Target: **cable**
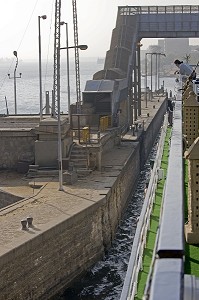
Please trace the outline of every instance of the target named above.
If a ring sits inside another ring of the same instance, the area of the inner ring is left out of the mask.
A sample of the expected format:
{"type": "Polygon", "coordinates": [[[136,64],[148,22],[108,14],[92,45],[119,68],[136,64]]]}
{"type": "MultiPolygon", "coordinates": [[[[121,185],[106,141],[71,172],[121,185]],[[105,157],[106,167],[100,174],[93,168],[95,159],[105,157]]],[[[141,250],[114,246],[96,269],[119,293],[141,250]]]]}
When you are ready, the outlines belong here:
{"type": "MultiPolygon", "coordinates": [[[[18,51],[21,45],[23,40],[28,28],[34,12],[36,7],[39,0],[36,0],[34,7],[31,14],[27,25],[25,30],[23,34],[20,42],[18,48],[17,46],[17,51],[18,51]]],[[[14,60],[14,57],[12,60],[9,68],[6,75],[5,76],[2,83],[0,87],[0,92],[4,84],[7,77],[7,74],[10,73],[10,70],[14,60]]]]}
{"type": "Polygon", "coordinates": [[[44,89],[45,91],[47,76],[48,69],[49,57],[50,41],[51,32],[52,28],[52,22],[53,14],[54,0],[52,0],[51,11],[50,27],[49,37],[48,44],[47,58],[45,72],[45,78],[44,85],[44,89]]]}

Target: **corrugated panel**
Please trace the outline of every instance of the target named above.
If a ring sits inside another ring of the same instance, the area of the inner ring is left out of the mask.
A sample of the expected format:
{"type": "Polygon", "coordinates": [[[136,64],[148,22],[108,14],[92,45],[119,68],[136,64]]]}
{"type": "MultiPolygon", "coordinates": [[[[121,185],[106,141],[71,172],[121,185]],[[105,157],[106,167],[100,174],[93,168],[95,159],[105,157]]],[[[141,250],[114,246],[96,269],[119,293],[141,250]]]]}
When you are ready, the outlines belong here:
{"type": "Polygon", "coordinates": [[[83,91],[88,92],[97,92],[95,91],[104,92],[112,92],[114,88],[114,81],[110,80],[88,80],[86,83],[85,90],[83,91]]]}

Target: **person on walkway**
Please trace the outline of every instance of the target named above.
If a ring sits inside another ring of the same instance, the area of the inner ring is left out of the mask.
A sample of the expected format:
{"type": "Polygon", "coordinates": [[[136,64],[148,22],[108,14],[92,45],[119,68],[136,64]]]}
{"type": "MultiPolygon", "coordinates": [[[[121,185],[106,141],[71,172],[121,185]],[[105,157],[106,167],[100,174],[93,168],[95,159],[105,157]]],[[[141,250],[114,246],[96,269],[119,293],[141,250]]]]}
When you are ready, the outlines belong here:
{"type": "Polygon", "coordinates": [[[174,64],[180,69],[174,73],[178,73],[182,76],[182,80],[185,81],[189,78],[191,80],[196,78],[196,75],[195,70],[193,70],[191,66],[189,64],[183,63],[184,62],[177,59],[174,62],[174,64]]]}

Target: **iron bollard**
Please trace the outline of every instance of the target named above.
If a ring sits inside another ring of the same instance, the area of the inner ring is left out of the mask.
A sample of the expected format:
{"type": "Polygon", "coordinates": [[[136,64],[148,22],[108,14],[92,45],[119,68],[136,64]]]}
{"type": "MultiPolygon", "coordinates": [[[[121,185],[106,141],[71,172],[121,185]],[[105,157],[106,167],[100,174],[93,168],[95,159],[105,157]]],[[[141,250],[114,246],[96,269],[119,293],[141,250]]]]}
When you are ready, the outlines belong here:
{"type": "Polygon", "coordinates": [[[98,144],[100,140],[100,131],[98,131],[97,134],[98,144]]]}
{"type": "Polygon", "coordinates": [[[32,227],[33,226],[32,221],[33,223],[33,218],[31,217],[27,217],[27,219],[28,227],[32,227]]]}
{"type": "Polygon", "coordinates": [[[135,136],[135,127],[136,126],[132,125],[132,135],[135,136]]]}
{"type": "Polygon", "coordinates": [[[28,220],[25,219],[21,220],[22,229],[21,227],[22,230],[26,230],[27,228],[27,221],[28,220]]]}

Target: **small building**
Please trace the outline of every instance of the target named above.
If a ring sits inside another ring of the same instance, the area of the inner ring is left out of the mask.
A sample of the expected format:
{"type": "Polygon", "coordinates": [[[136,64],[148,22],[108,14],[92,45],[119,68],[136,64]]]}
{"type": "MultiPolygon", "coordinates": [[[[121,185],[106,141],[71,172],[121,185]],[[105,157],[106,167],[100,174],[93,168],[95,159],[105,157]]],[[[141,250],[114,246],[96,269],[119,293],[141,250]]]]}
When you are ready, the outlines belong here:
{"type": "Polygon", "coordinates": [[[107,116],[111,116],[112,126],[121,126],[129,124],[129,104],[127,100],[128,92],[126,79],[110,80],[106,80],[88,80],[86,83],[85,89],[82,94],[83,96],[83,103],[82,110],[83,114],[85,113],[92,114],[94,119],[99,120],[100,117],[107,116]]]}
{"type": "Polygon", "coordinates": [[[188,159],[188,224],[185,225],[185,231],[186,241],[191,244],[199,244],[199,137],[198,137],[185,153],[185,158],[188,159]]]}
{"type": "Polygon", "coordinates": [[[183,99],[183,133],[187,142],[187,146],[190,147],[194,141],[195,141],[199,134],[199,102],[197,101],[197,97],[195,93],[192,90],[189,94],[187,98],[183,99]]]}

